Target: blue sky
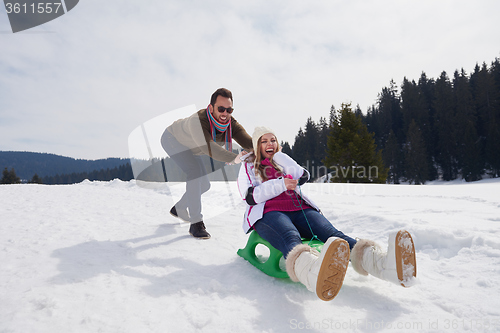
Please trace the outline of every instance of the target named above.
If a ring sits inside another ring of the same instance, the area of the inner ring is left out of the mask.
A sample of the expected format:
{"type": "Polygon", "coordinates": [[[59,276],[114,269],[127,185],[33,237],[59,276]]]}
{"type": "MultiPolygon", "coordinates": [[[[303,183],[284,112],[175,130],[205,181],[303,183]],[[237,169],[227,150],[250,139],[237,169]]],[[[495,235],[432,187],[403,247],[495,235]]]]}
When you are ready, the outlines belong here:
{"type": "Polygon", "coordinates": [[[220,87],[232,89],[234,96],[235,118],[251,133],[256,126],[266,125],[275,129],[279,139],[292,143],[299,127],[303,127],[309,116],[315,121],[328,116],[330,106],[348,102],[359,105],[363,111],[376,102],[378,93],[393,79],[399,86],[405,78],[417,80],[423,70],[428,77],[437,78],[443,70],[451,77],[456,69],[464,68],[469,74],[477,62],[490,64],[500,53],[500,31],[497,17],[500,10],[500,2],[492,0],[465,1],[461,0],[301,1],[176,1],[82,0],[74,9],[56,20],[23,32],[12,34],[4,7],[0,11],[0,150],[21,150],[53,153],[78,158],[128,157],[128,137],[134,129],[151,119],[170,111],[194,104],[199,108],[205,108],[213,91],[220,87]]]}

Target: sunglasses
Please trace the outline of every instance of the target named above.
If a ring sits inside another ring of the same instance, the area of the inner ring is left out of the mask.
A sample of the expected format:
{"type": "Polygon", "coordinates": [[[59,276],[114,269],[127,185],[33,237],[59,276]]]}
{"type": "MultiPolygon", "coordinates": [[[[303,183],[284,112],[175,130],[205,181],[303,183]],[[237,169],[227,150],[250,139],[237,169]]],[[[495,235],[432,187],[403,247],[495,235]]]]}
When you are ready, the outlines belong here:
{"type": "Polygon", "coordinates": [[[224,111],[227,111],[228,114],[231,114],[234,110],[233,108],[229,107],[230,108],[225,108],[222,106],[218,106],[218,110],[220,113],[224,113],[224,111]]]}

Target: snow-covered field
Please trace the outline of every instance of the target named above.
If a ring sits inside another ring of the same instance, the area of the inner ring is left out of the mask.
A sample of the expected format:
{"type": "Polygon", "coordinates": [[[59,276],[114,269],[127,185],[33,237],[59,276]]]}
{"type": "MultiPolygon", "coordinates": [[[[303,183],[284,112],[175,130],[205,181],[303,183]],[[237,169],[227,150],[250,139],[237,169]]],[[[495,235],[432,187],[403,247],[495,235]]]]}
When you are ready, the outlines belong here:
{"type": "Polygon", "coordinates": [[[244,208],[234,183],[212,182],[212,189],[203,197],[206,226],[213,237],[209,240],[196,240],[188,235],[188,225],[177,221],[168,214],[173,197],[181,193],[183,185],[177,184],[151,189],[142,188],[135,182],[85,182],[71,186],[0,185],[0,332],[287,332],[296,331],[319,332],[393,332],[404,331],[427,332],[500,332],[500,180],[486,180],[475,183],[439,183],[422,186],[397,185],[307,184],[302,187],[320,206],[324,214],[335,226],[354,237],[371,238],[386,246],[388,233],[405,228],[413,234],[417,253],[417,285],[407,289],[372,277],[360,276],[349,267],[341,292],[332,302],[323,302],[299,284],[266,276],[235,253],[245,245],[247,236],[241,230],[244,208]]]}

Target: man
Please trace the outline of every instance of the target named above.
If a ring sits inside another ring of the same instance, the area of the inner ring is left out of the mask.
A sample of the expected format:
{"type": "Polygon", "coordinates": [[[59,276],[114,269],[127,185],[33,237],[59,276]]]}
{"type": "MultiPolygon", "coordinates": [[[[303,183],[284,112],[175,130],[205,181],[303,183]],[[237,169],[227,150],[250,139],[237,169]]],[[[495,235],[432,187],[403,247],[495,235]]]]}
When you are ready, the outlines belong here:
{"type": "Polygon", "coordinates": [[[209,106],[186,118],[177,120],[166,129],[161,138],[161,143],[164,149],[174,161],[186,174],[186,191],[180,200],[169,210],[172,215],[185,221],[191,223],[189,233],[196,238],[207,239],[211,236],[206,230],[203,220],[201,202],[201,195],[210,189],[210,185],[205,168],[199,155],[207,155],[216,160],[232,164],[241,162],[240,157],[247,153],[243,151],[237,154],[232,151],[232,138],[244,149],[252,149],[252,138],[240,124],[232,117],[233,107],[233,99],[231,91],[221,87],[212,94],[209,106]]]}

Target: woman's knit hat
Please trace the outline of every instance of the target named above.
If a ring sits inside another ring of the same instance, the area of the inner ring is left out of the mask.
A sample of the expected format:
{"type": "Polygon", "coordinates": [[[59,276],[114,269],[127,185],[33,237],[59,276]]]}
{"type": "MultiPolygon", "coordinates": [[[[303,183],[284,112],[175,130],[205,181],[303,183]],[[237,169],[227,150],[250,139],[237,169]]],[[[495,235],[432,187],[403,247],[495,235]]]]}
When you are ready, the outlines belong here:
{"type": "Polygon", "coordinates": [[[259,127],[256,127],[252,136],[252,140],[254,151],[256,154],[258,146],[257,148],[259,138],[265,134],[271,133],[272,134],[276,137],[276,136],[275,132],[271,129],[267,127],[263,126],[259,127]]]}

